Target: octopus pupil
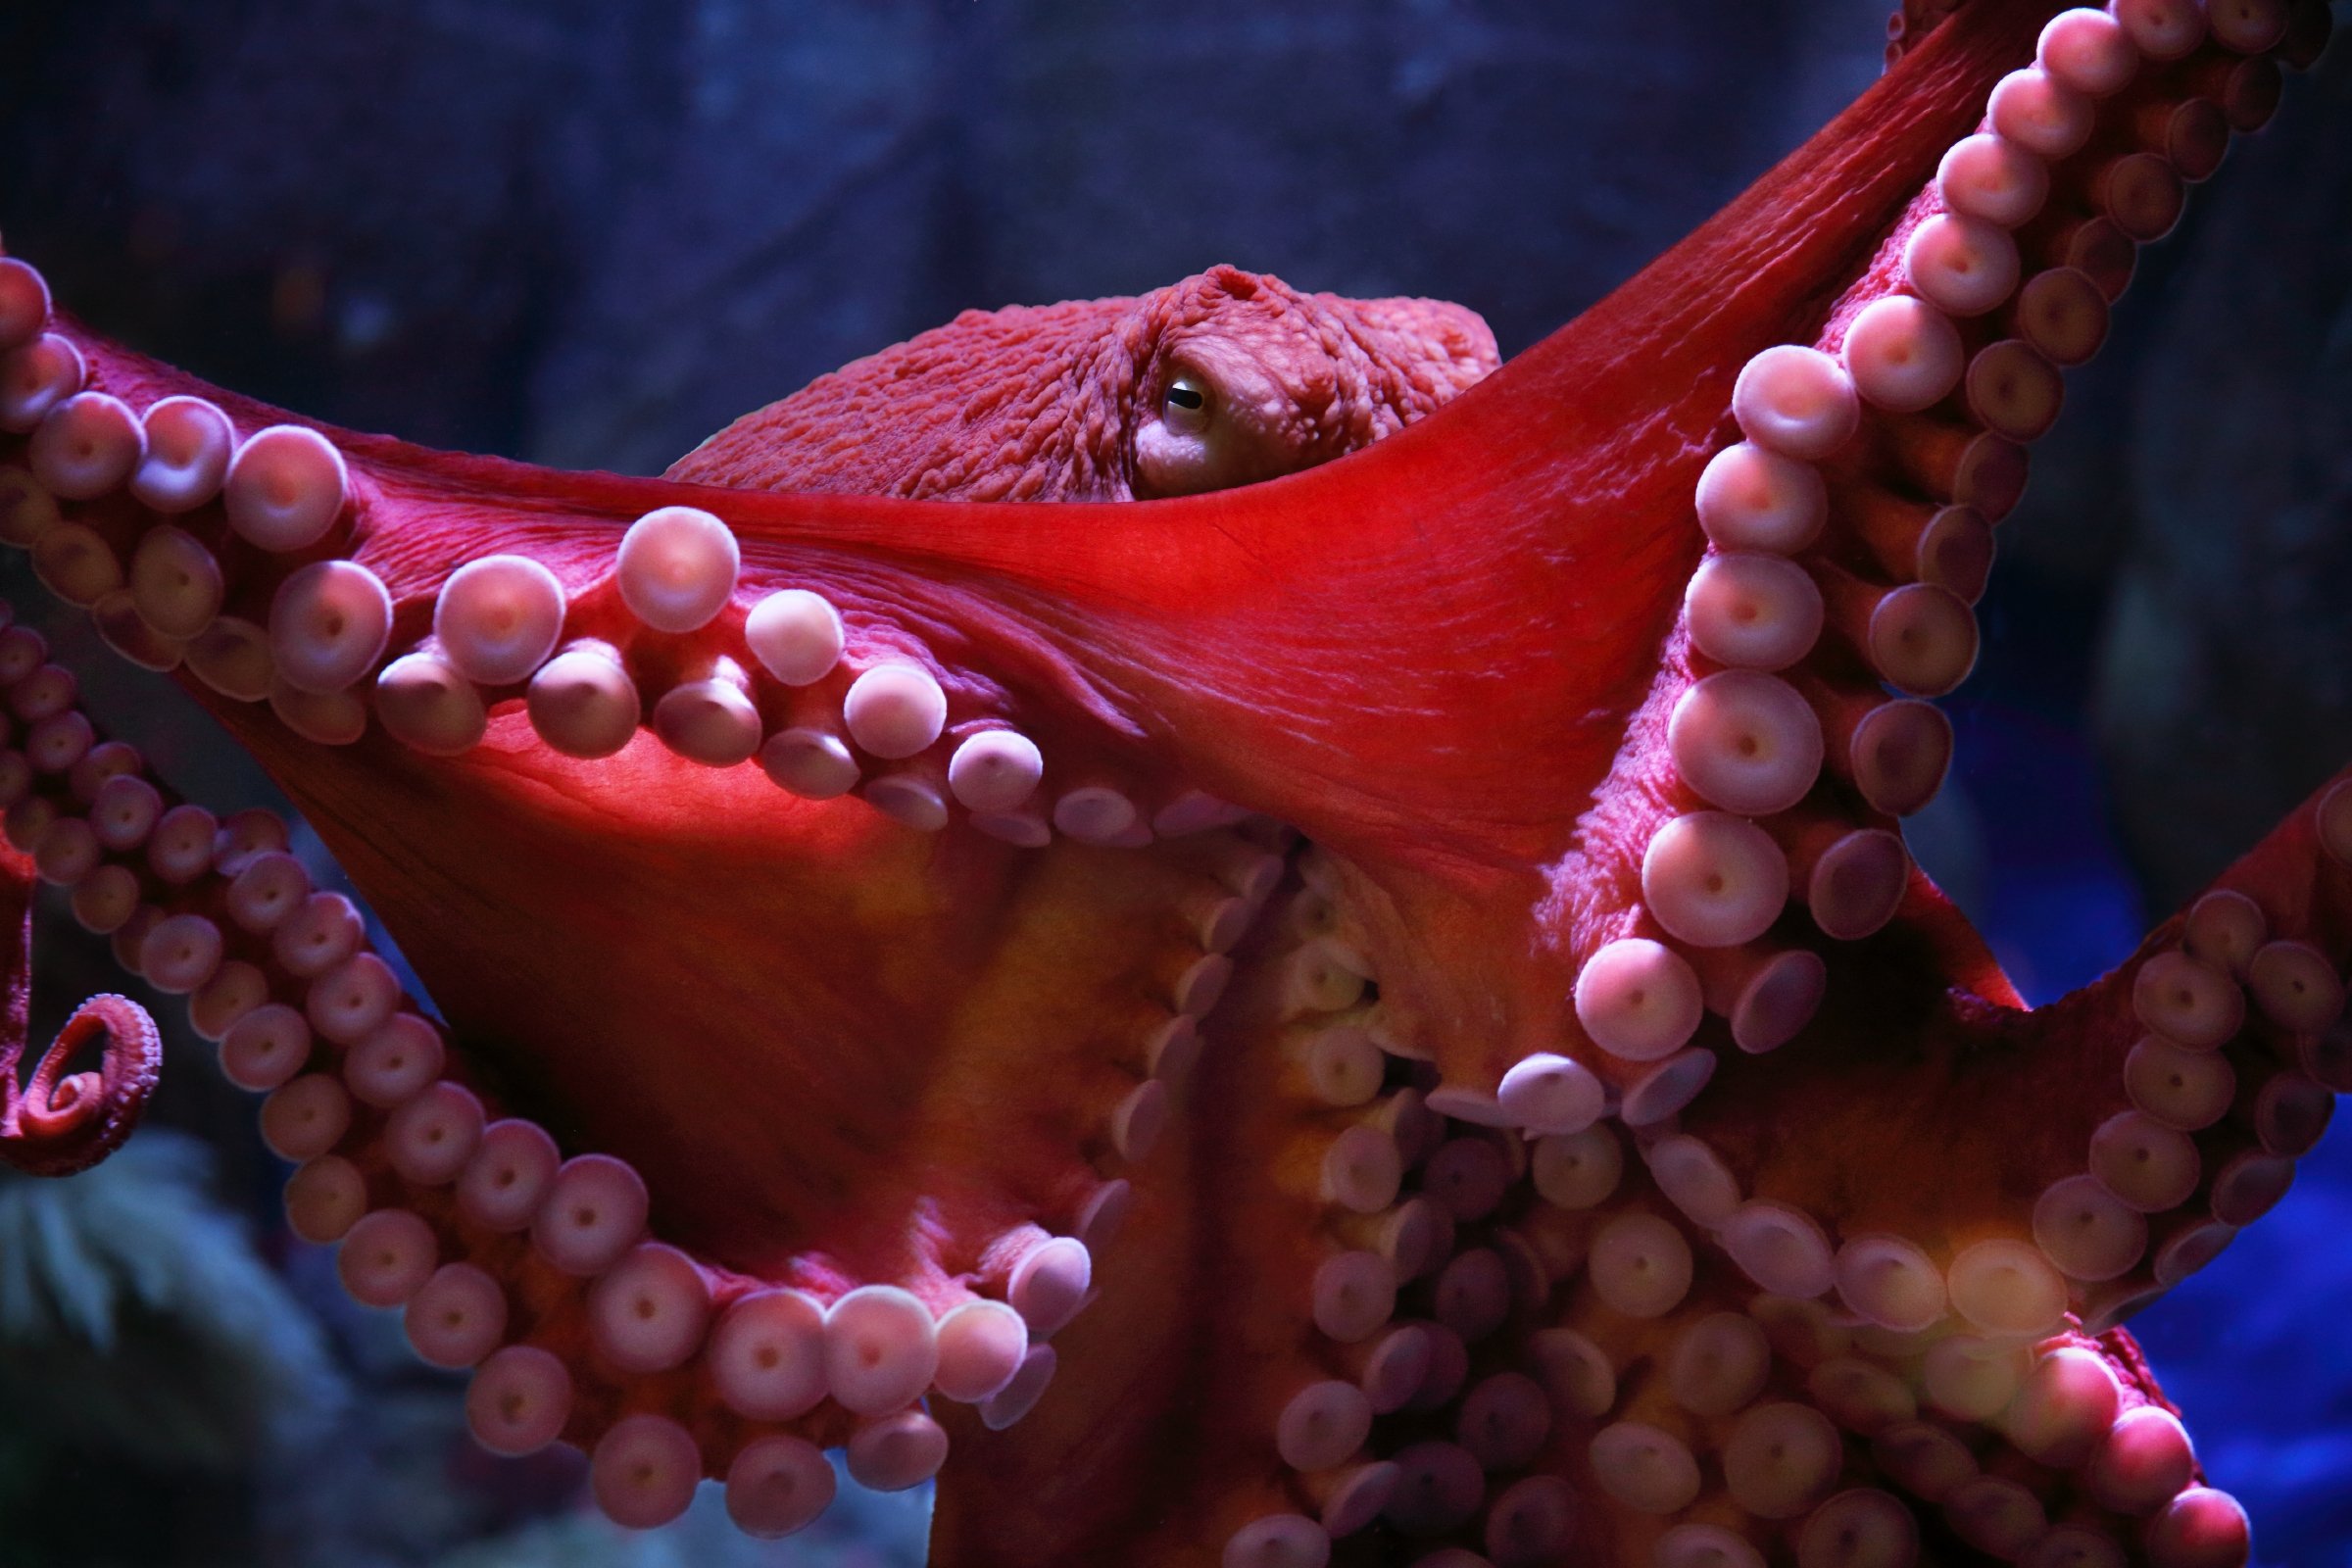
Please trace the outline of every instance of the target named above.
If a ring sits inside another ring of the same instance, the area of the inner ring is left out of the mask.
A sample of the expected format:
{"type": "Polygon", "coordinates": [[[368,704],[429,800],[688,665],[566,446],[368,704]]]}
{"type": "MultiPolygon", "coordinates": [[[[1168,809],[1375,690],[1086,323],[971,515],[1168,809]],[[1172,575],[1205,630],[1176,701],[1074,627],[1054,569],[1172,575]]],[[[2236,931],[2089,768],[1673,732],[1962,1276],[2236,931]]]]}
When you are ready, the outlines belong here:
{"type": "Polygon", "coordinates": [[[1190,411],[1197,411],[1204,407],[1205,399],[1198,390],[1181,384],[1170,387],[1166,395],[1167,401],[1180,408],[1190,411]]]}

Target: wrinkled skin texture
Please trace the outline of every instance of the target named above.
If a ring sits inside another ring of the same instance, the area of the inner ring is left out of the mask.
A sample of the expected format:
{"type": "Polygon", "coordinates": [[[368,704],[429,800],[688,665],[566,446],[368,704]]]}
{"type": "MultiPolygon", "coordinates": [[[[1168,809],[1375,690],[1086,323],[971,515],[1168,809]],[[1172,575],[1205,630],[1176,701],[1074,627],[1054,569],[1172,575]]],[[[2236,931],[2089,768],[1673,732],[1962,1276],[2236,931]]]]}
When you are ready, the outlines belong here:
{"type": "MultiPolygon", "coordinates": [[[[934,1551],[946,1563],[1412,1562],[1441,1541],[1503,1560],[1646,1563],[1669,1533],[1721,1528],[1786,1558],[1848,1486],[1939,1562],[2017,1556],[2053,1524],[2163,1567],[2244,1560],[2243,1524],[2178,1446],[2151,1468],[2106,1458],[2126,1418],[2170,1435],[2172,1416],[2119,1321],[2260,1214],[2347,1076],[2334,1017],[2352,924],[2352,793],[2339,785],[2295,813],[2106,982],[2029,1012],[1941,896],[1889,853],[1891,821],[1922,798],[1853,737],[1895,683],[1942,690],[1878,634],[1886,604],[1932,606],[1930,653],[1974,646],[1948,563],[1887,548],[1905,524],[2013,504],[2024,459],[1992,436],[2027,422],[2004,381],[1901,416],[1874,408],[1818,452],[1828,528],[1781,546],[1835,611],[1770,700],[1804,716],[1727,737],[1733,757],[1823,747],[1789,797],[1750,798],[1706,773],[1704,684],[1728,673],[1685,609],[1699,564],[1738,554],[1692,508],[1744,366],[1778,344],[1843,350],[1864,309],[1905,286],[1905,246],[1940,216],[1928,180],[2001,74],[2031,58],[2042,9],[1977,0],[1820,139],[1624,291],[1447,408],[1358,456],[1266,485],[1156,506],[975,510],[558,475],[333,432],[354,475],[315,552],[373,573],[410,647],[458,564],[527,551],[563,588],[565,635],[611,647],[637,701],[744,665],[749,610],[773,588],[816,588],[845,612],[851,662],[808,682],[754,685],[765,724],[830,722],[858,669],[910,661],[932,672],[949,716],[936,750],[861,749],[862,801],[786,799],[745,767],[699,767],[636,730],[600,756],[559,754],[492,681],[465,745],[403,746],[347,691],[263,710],[198,670],[188,682],[286,785],[401,940],[451,1025],[451,1077],[486,1102],[643,1173],[652,1228],[719,1309],[780,1285],[830,1302],[858,1283],[902,1286],[935,1311],[1022,1294],[1047,1234],[1085,1237],[1099,1294],[1052,1344],[1060,1368],[1047,1399],[1013,1425],[936,1402],[954,1437],[934,1551]],[[1701,940],[1669,923],[1649,859],[1667,832],[1713,809],[1760,820],[1801,892],[1743,937],[1701,940]],[[1056,830],[1029,850],[945,809],[928,837],[867,808],[936,786],[951,747],[1013,723],[1041,748],[1056,830]],[[716,619],[660,632],[633,611],[612,556],[632,517],[682,503],[724,517],[743,553],[716,619]],[[1651,993],[1596,978],[1630,938],[1691,969],[1692,1015],[1655,1040],[1622,1027],[1651,993]],[[1384,1389],[1380,1423],[1334,1450],[1285,1417],[1328,1384],[1384,1389]],[[1397,1285],[1398,1334],[1458,1334],[1468,1378],[1377,1374],[1397,1285]],[[1980,1485],[1964,1494],[1879,1441],[1928,1407],[1980,1485]],[[1725,1322],[1760,1354],[1753,1381],[1663,1374],[1725,1322]],[[2180,1099],[2208,1069],[2139,1072],[2144,1043],[2228,1066],[2224,1104],[2180,1099]],[[2148,1157],[2105,1164],[2134,1205],[2082,1185],[2119,1117],[2148,1157]],[[1122,827],[1066,807],[1105,789],[1142,814],[1122,827]],[[1794,1410],[1799,1442],[1757,1445],[1747,1417],[1794,1410]],[[1893,1254],[1918,1290],[1890,1299],[1867,1264],[1893,1254]],[[1602,1147],[1624,1167],[1595,1191],[1569,1179],[1602,1147]],[[1868,920],[1831,856],[1859,846],[1868,920]],[[1191,1074],[1167,1065],[1196,1020],[1209,1043],[1191,1074]],[[1522,1097],[1528,1067],[1592,1103],[1522,1097]],[[1301,1552],[1255,1551],[1271,1520],[1301,1552]],[[1194,789],[1254,816],[1202,815],[1194,789]],[[1344,1501],[1386,1484],[1377,1519],[1344,1501]]],[[[597,1452],[606,1506],[628,1513],[645,1469],[608,1446],[650,1429],[718,1474],[753,1436],[859,1443],[846,1404],[749,1419],[693,1353],[631,1370],[578,1271],[470,1209],[364,1111],[295,1184],[306,1236],[369,1207],[503,1287],[505,1336],[568,1368],[563,1436],[597,1452]]],[[[2121,294],[2132,257],[2067,220],[2103,196],[2104,165],[2062,168],[2048,222],[2015,243],[2081,300],[2121,294]]],[[[153,520],[108,497],[47,516],[23,489],[9,520],[56,577],[131,545],[153,520]]],[[[232,613],[271,613],[294,565],[199,508],[187,524],[219,553],[232,613]]],[[[2166,112],[2201,81],[2258,122],[2264,64],[2218,51],[2136,83],[2125,105],[2166,112]]],[[[63,322],[101,387],[138,407],[195,383],[63,322]]],[[[33,805],[71,813],[74,781],[45,778],[33,805]]],[[[46,846],[50,827],[19,801],[10,829],[46,846]]],[[[240,434],[278,416],[222,396],[240,434]]],[[[216,897],[136,882],[162,908],[216,897]]]]}
{"type": "Polygon", "coordinates": [[[1494,336],[1475,313],[1446,302],[1412,299],[1357,301],[1295,291],[1278,279],[1222,267],[1141,297],[976,312],[819,378],[804,390],[740,418],[668,468],[667,478],[735,487],[978,501],[1115,501],[1200,493],[1293,473],[1365,446],[1437,408],[1497,366],[1494,336]]]}

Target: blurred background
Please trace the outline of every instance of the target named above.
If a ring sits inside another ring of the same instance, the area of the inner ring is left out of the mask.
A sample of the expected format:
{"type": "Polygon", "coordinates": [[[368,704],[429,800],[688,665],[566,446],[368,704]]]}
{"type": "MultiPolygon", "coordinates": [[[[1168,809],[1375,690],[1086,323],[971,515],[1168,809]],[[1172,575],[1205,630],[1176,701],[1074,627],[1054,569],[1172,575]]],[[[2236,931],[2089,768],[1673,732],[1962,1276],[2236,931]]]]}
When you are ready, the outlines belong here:
{"type": "MultiPolygon", "coordinates": [[[[1138,292],[1226,260],[1313,290],[1451,297],[1485,313],[1508,355],[1566,320],[1705,217],[1877,78],[1886,0],[1610,3],[1583,0],[1200,0],[1178,8],[1024,0],[15,0],[0,9],[0,232],[95,326],[220,383],[344,424],[553,464],[652,473],[737,415],[967,308],[1138,292]]],[[[2138,272],[2107,353],[2071,378],[2069,414],[2001,540],[1982,668],[1950,708],[1961,737],[1954,788],[1913,827],[1916,846],[2034,1001],[2093,978],[2352,754],[2352,52],[2339,45],[2138,272]]],[[[640,1538],[582,1515],[577,1457],[493,1461],[463,1438],[458,1381],[416,1363],[393,1316],[350,1304],[325,1254],[287,1238],[251,1103],[178,1040],[151,1130],[110,1165],[70,1185],[0,1181],[0,1556],[13,1568],[487,1568],[917,1564],[925,1502],[855,1490],[809,1535],[763,1547],[732,1536],[708,1497],[680,1526],[640,1538]]],[[[2249,1502],[2265,1565],[2352,1563],[2352,1153],[2342,1134],[2308,1161],[2282,1208],[2136,1323],[2216,1481],[2249,1502]]],[[[74,648],[99,711],[140,712],[139,740],[168,779],[222,809],[268,798],[198,713],[158,730],[172,689],[74,648]]],[[[40,1037],[115,971],[55,908],[44,921],[40,1037]]],[[[22,574],[0,583],[22,605],[42,599],[22,574]]]]}

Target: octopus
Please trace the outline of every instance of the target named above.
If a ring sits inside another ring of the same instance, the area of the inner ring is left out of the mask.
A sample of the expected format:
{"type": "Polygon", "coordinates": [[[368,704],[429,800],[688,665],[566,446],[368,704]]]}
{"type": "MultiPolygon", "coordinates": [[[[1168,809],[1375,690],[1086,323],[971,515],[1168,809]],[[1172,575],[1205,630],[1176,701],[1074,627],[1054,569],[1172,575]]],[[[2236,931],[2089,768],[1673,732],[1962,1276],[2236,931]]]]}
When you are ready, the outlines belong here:
{"type": "MultiPolygon", "coordinates": [[[[370,945],[353,901],[314,887],[277,817],[185,803],[81,710],[76,678],[26,626],[0,631],[6,888],[51,883],[154,991],[177,995],[287,1161],[286,1218],[436,1366],[469,1369],[468,1422],[494,1453],[581,1447],[599,1506],[624,1526],[664,1523],[710,1478],[752,1535],[805,1528],[832,1497],[831,1447],[866,1486],[937,1484],[936,1563],[1701,1567],[2243,1565],[2251,1539],[2124,1325],[2278,1202],[2351,1079],[2352,776],[2328,783],[2103,981],[2029,1009],[1899,833],[1941,788],[1997,527],[2136,263],[2328,35],[2311,0],[2119,0],[2107,11],[1978,0],[1901,19],[1886,79],[1721,215],[1580,319],[1489,375],[1472,320],[1420,302],[1335,302],[1224,271],[1147,299],[964,320],[960,338],[1108,340],[1100,371],[983,408],[917,341],[734,425],[660,480],[552,471],[329,428],[208,386],[79,326],[23,259],[0,262],[0,536],[125,660],[173,674],[282,785],[401,946],[421,996],[370,945]],[[1233,314],[1202,344],[1253,342],[1251,308],[1310,317],[1317,354],[1179,352],[1200,289],[1233,314]]],[[[12,948],[0,1154],[48,1175],[86,1167],[128,1136],[157,1072],[153,1023],[122,998],[93,998],[20,1084],[28,947],[12,948]]]]}

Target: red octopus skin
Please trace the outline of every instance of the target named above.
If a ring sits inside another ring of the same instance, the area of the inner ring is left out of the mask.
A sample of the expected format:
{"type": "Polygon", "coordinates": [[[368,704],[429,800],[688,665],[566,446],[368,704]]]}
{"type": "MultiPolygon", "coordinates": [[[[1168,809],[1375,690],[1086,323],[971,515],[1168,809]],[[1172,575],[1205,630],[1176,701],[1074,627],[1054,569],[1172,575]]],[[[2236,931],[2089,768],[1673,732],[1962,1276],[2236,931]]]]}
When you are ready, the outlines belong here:
{"type": "MultiPolygon", "coordinates": [[[[268,618],[284,582],[322,560],[357,562],[389,595],[388,651],[420,647],[450,572],[492,552],[529,554],[562,584],[565,636],[612,647],[640,694],[740,679],[765,731],[838,715],[856,670],[907,662],[938,684],[946,729],[902,764],[860,746],[862,786],[937,791],[951,747],[1006,724],[1038,743],[1051,799],[1111,789],[1153,824],[1014,848],[952,810],[921,834],[851,801],[793,801],[746,767],[697,768],[643,732],[593,761],[551,752],[498,685],[485,734],[451,757],[401,745],[355,693],[278,694],[275,712],[183,677],[318,826],[451,1020],[450,1077],[468,1094],[643,1173],[651,1226],[719,1311],[771,1284],[832,1302],[858,1285],[903,1285],[933,1310],[1021,1293],[1045,1234],[1078,1231],[1120,1180],[1131,1207],[1100,1254],[1047,1397],[1009,1430],[935,1400],[952,1438],[933,1548],[941,1563],[1438,1563],[1839,1561],[2244,1563],[2243,1515],[2203,1487],[2122,1320],[2273,1202],[2348,1073],[2335,1022],[2352,936],[2352,781],[2338,777],[2099,985],[2030,1012],[1887,829],[1934,789],[1933,727],[1903,707],[1909,754],[1874,750],[1886,686],[1948,690],[1973,651],[1971,539],[2011,506],[2055,373],[2177,191],[2131,144],[2148,110],[2202,99],[2243,130],[2267,118],[2277,67],[2317,53],[2325,10],[2232,5],[2176,61],[2168,15],[2128,5],[2149,47],[2102,109],[2006,87],[1994,121],[2054,145],[2050,196],[2015,232],[2047,313],[1977,293],[2005,244],[1944,214],[1935,171],[2034,49],[2050,8],[1976,0],[1918,36],[1878,90],[1611,299],[1426,419],[1348,459],[1258,486],[1161,504],[1017,509],[777,494],[558,473],[329,431],[351,473],[322,535],[267,551],[206,502],[183,519],[221,564],[227,615],[268,618]],[[662,633],[615,580],[629,521],[676,505],[709,510],[742,551],[714,618],[662,633]],[[1868,412],[1836,394],[1911,289],[1949,309],[1970,374],[1910,413],[1883,362],[1868,412]],[[848,622],[848,664],[799,688],[752,672],[745,618],[768,589],[819,590],[848,622]],[[1394,1389],[1366,1364],[1388,1319],[1382,1249],[1411,1259],[1396,1311],[1461,1336],[1469,1377],[1394,1389]],[[1812,529],[1699,481],[1743,428],[1827,484],[1812,529]],[[1794,562],[1751,570],[1771,619],[1819,629],[1767,661],[1689,590],[1702,565],[1739,553],[1794,562]],[[1341,1200],[1385,1187],[1333,1152],[1367,1126],[1452,1225],[1443,1247],[1341,1200]],[[1146,1151],[1138,1088],[1187,1010],[1208,1041],[1166,1136],[1146,1151]],[[1362,1379],[1406,1398],[1348,1442],[1285,1420],[1302,1392],[1362,1379]],[[1743,881],[1774,890],[1761,924],[1727,937],[1709,901],[1743,881]],[[1370,1060],[1364,1097],[1317,1064],[1370,1060]],[[1749,764],[1795,756],[1795,785],[1749,764]],[[1586,1187],[1603,1145],[1624,1172],[1586,1187]]],[[[674,1431],[711,1474],[762,1435],[860,1442],[841,1402],[771,1418],[729,1407],[695,1355],[629,1371],[584,1282],[412,1169],[403,1106],[358,1109],[297,1200],[299,1218],[365,1204],[498,1284],[505,1331],[569,1368],[568,1441],[674,1431]]],[[[116,492],[50,507],[46,480],[12,480],[4,526],[136,657],[183,657],[118,613],[105,575],[156,522],[116,492]]],[[[247,439],[281,417],[104,342],[58,316],[49,324],[128,408],[204,391],[247,439]]],[[[85,790],[25,766],[8,826],[56,867],[85,790]]],[[[225,953],[291,997],[300,954],[228,932],[225,953]]],[[[220,909],[220,889],[134,871],[158,910],[220,909]]],[[[642,1468],[599,1453],[608,1506],[629,1512],[642,1468]]]]}
{"type": "Polygon", "coordinates": [[[1361,301],[1298,293],[1281,281],[1223,266],[1139,298],[965,312],[952,323],[861,360],[730,424],[667,469],[669,479],[736,487],[982,501],[1104,501],[1220,489],[1294,472],[1361,448],[1434,410],[1498,365],[1493,334],[1475,313],[1446,302],[1415,299],[1361,301]],[[1153,486],[1150,457],[1170,382],[1185,375],[1220,386],[1214,459],[1153,486]]]}

